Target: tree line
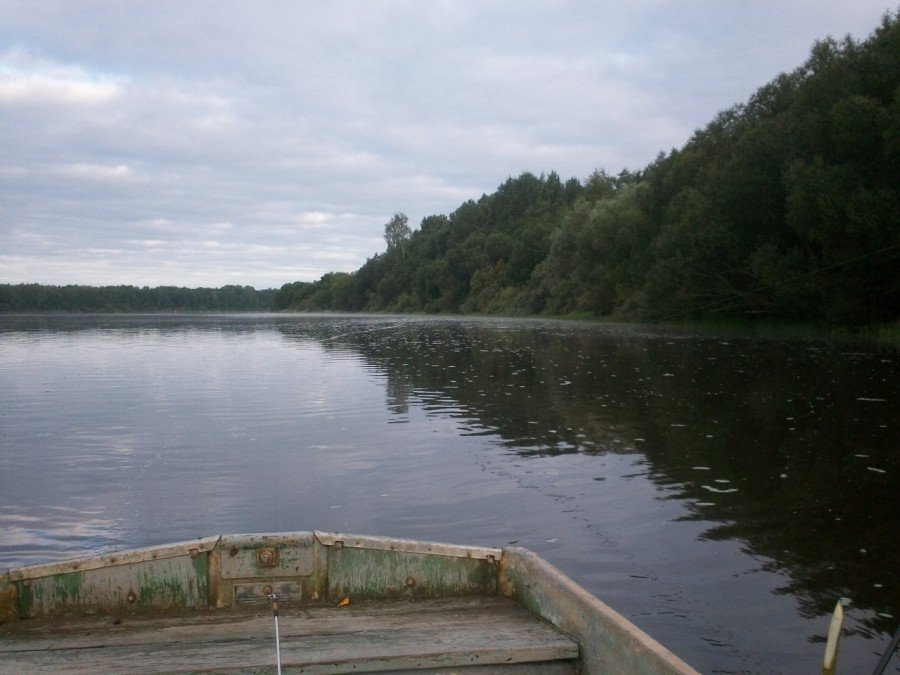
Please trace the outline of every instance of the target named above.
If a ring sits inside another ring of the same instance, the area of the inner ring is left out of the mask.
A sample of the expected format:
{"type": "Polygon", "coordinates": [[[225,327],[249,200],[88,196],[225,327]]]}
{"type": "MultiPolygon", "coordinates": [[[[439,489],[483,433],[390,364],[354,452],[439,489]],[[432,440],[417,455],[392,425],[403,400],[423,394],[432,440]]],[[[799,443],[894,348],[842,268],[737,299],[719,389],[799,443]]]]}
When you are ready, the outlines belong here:
{"type": "Polygon", "coordinates": [[[257,290],[250,286],[228,285],[220,288],[140,287],[126,285],[98,287],[79,285],[58,286],[35,284],[0,284],[0,313],[29,312],[94,312],[99,313],[122,312],[170,312],[175,311],[196,312],[219,311],[234,312],[271,310],[276,290],[257,290]]]}
{"type": "Polygon", "coordinates": [[[274,309],[572,315],[648,320],[670,320],[691,317],[748,317],[858,325],[897,320],[900,301],[900,24],[896,13],[887,13],[874,33],[864,41],[826,39],[815,43],[805,64],[759,88],[747,101],[721,112],[682,147],[660,155],[644,169],[613,174],[598,169],[584,181],[527,173],[507,180],[493,193],[464,203],[449,215],[427,216],[413,232],[400,212],[386,226],[387,251],[374,256],[353,273],[328,273],[317,281],[286,284],[274,295],[274,309]]]}

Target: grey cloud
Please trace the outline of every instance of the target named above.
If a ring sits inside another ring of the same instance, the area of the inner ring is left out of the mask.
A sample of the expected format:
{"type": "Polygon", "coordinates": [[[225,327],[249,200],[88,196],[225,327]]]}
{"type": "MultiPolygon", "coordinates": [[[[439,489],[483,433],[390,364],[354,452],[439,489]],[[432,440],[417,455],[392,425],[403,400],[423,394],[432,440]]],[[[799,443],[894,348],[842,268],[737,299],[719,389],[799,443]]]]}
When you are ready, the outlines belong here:
{"type": "Polygon", "coordinates": [[[741,100],[778,73],[800,65],[814,39],[849,32],[861,38],[873,30],[885,8],[872,0],[724,3],[716,0],[601,3],[586,0],[454,2],[222,2],[53,0],[41,3],[0,0],[0,269],[0,281],[213,285],[247,283],[262,287],[354,269],[383,247],[382,226],[394,211],[406,211],[413,225],[426,215],[447,212],[525,170],[585,178],[593,169],[641,168],[659,152],[681,144],[719,110],[741,100]]]}

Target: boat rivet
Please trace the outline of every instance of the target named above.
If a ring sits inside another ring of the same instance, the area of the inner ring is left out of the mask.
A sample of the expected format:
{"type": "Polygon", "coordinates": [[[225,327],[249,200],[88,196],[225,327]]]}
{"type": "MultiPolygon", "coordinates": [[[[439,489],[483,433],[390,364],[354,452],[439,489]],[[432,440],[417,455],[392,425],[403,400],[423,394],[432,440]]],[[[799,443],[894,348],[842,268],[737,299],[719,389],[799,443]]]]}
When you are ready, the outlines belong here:
{"type": "Polygon", "coordinates": [[[130,591],[127,596],[127,600],[130,604],[131,603],[135,602],[136,598],[135,592],[131,591],[130,591]]]}
{"type": "Polygon", "coordinates": [[[342,549],[344,545],[342,541],[339,540],[334,542],[334,548],[338,550],[342,549]]]}
{"type": "Polygon", "coordinates": [[[264,595],[268,596],[272,594],[273,590],[271,585],[265,585],[262,590],[264,595]]]}
{"type": "Polygon", "coordinates": [[[189,552],[191,559],[196,558],[199,554],[199,550],[196,548],[192,548],[189,552]]]}
{"type": "Polygon", "coordinates": [[[405,579],[406,586],[411,587],[415,586],[416,582],[414,578],[410,576],[405,579]]]}
{"type": "Polygon", "coordinates": [[[277,566],[279,559],[279,553],[277,548],[269,546],[261,548],[257,550],[257,565],[260,567],[273,567],[277,566]]]}
{"type": "Polygon", "coordinates": [[[489,555],[486,557],[486,561],[490,564],[493,564],[495,561],[495,559],[493,555],[489,555]]]}
{"type": "Polygon", "coordinates": [[[234,557],[238,555],[239,551],[237,547],[232,547],[229,552],[229,557],[233,558],[234,557]]]}

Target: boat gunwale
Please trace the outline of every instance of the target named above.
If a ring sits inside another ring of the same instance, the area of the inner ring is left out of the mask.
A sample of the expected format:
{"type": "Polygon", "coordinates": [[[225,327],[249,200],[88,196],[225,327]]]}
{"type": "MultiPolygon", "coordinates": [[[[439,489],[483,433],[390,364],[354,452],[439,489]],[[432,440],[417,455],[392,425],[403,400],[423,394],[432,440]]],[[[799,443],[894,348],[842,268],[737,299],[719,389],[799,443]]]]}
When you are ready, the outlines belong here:
{"type": "Polygon", "coordinates": [[[404,553],[439,555],[462,558],[479,559],[489,561],[500,561],[504,550],[497,548],[449,544],[437,542],[366,535],[361,535],[315,531],[315,536],[322,545],[370,550],[394,551],[404,553]]]}
{"type": "Polygon", "coordinates": [[[222,534],[208,537],[167,544],[116,551],[110,553],[25,566],[7,570],[8,578],[13,582],[48,577],[60,574],[88,571],[117,566],[166,559],[188,555],[193,556],[212,551],[221,540],[222,534]]]}
{"type": "Polygon", "coordinates": [[[14,582],[47,577],[59,574],[88,571],[110,567],[210,552],[225,538],[232,539],[258,540],[260,544],[271,541],[283,541],[312,537],[325,546],[445,556],[493,561],[500,561],[503,549],[488,547],[457,545],[437,542],[344,533],[331,533],[314,530],[277,533],[246,533],[224,534],[179,542],[117,551],[105,554],[49,562],[9,569],[7,573],[10,581],[14,582]]]}

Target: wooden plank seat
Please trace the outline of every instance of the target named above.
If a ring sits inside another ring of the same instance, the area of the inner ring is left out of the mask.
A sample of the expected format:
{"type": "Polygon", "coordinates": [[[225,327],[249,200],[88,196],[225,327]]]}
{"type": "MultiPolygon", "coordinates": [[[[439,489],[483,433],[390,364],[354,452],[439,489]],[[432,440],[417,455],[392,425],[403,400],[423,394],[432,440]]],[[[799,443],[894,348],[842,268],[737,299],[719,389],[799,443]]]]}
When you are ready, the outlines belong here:
{"type": "MultiPolygon", "coordinates": [[[[286,672],[321,673],[399,672],[430,669],[434,672],[492,672],[508,669],[518,672],[575,673],[579,650],[578,642],[527,612],[507,597],[469,597],[405,601],[373,601],[338,607],[331,605],[282,607],[279,618],[282,665],[286,672]]],[[[5,672],[243,672],[275,672],[274,618],[266,606],[251,609],[158,615],[98,615],[93,617],[32,619],[0,630],[0,671],[5,672]]]]}

